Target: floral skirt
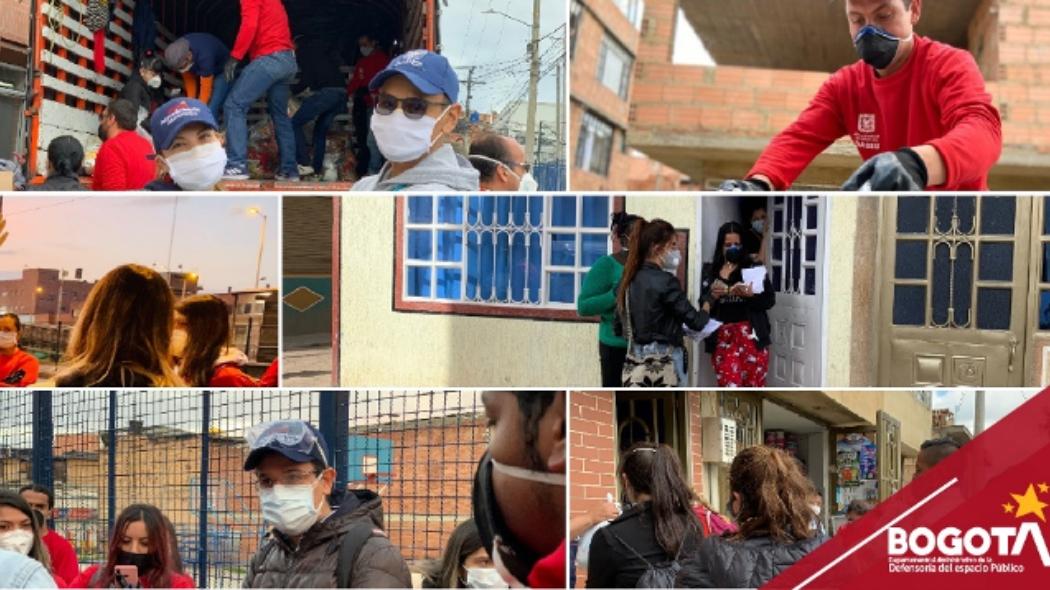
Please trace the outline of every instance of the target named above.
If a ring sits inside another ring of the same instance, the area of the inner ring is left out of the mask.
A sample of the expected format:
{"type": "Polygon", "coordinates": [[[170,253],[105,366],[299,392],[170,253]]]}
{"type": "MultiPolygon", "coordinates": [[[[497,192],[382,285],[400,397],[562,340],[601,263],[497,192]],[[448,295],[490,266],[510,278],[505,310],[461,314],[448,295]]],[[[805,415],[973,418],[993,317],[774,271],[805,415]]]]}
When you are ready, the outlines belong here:
{"type": "Polygon", "coordinates": [[[718,329],[717,342],[712,360],[719,387],[765,387],[769,360],[769,351],[758,348],[758,338],[748,321],[724,324],[718,329]]]}

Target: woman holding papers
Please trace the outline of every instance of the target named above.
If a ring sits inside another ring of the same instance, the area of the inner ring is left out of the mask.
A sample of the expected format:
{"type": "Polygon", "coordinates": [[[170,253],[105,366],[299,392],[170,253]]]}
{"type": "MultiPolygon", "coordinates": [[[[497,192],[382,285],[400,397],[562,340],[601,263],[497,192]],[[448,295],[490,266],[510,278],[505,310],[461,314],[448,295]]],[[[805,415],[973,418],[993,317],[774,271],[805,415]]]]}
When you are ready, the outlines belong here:
{"type": "Polygon", "coordinates": [[[703,279],[703,295],[713,301],[711,317],[723,324],[706,341],[706,351],[712,354],[712,360],[719,387],[764,387],[768,368],[770,336],[770,323],[766,312],[775,304],[775,295],[764,266],[754,266],[743,248],[742,240],[746,229],[738,222],[728,222],[721,227],[718,233],[715,252],[708,276],[703,279]]]}

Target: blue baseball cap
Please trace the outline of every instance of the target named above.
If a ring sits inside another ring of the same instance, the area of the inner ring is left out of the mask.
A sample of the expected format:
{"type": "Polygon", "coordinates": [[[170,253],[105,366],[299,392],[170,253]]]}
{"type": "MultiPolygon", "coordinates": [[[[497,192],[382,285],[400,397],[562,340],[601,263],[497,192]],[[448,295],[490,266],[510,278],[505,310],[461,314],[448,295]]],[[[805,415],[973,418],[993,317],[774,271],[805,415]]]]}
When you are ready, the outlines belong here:
{"type": "Polygon", "coordinates": [[[281,455],[296,463],[306,463],[318,461],[327,467],[331,466],[330,453],[329,448],[322,434],[310,423],[300,420],[281,420],[257,425],[251,428],[245,437],[250,449],[244,464],[244,471],[254,470],[266,455],[273,452],[281,455]]]}
{"type": "Polygon", "coordinates": [[[459,78],[445,57],[439,54],[424,50],[412,50],[396,57],[379,73],[369,82],[369,91],[375,91],[391,76],[399,74],[407,78],[411,84],[421,92],[428,95],[443,93],[453,103],[457,102],[459,90],[459,78]]]}
{"type": "Polygon", "coordinates": [[[179,132],[187,125],[193,123],[202,123],[215,130],[219,128],[208,106],[199,100],[183,97],[178,97],[168,101],[155,110],[150,120],[150,131],[153,137],[154,149],[158,152],[169,149],[179,132]]]}

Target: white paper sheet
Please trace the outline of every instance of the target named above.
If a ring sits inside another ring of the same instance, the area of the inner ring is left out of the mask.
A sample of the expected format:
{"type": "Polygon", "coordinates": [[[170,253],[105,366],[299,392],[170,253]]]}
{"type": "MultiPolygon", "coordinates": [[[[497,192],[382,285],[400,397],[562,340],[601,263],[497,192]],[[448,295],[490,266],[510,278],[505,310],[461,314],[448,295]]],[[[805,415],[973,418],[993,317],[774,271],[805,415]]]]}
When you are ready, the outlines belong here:
{"type": "Polygon", "coordinates": [[[709,319],[708,323],[704,326],[703,330],[698,332],[683,325],[684,332],[686,336],[698,342],[703,341],[717,330],[723,323],[713,319],[709,319]]]}
{"type": "Polygon", "coordinates": [[[751,285],[753,294],[757,295],[764,292],[764,281],[766,277],[767,271],[766,267],[762,266],[758,266],[756,267],[742,269],[742,274],[743,282],[751,285]]]}

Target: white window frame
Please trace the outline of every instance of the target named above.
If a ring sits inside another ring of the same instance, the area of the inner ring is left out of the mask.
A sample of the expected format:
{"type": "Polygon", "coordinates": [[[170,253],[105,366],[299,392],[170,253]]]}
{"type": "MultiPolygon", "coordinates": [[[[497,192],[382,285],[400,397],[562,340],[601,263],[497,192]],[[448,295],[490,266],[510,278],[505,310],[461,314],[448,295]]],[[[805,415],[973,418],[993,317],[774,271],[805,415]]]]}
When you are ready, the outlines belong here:
{"type": "Polygon", "coordinates": [[[597,79],[603,87],[615,93],[623,100],[627,100],[631,75],[634,63],[634,58],[626,48],[614,38],[607,34],[603,36],[597,68],[597,79]],[[609,63],[610,54],[614,55],[623,64],[615,88],[607,83],[605,70],[609,63]]]}
{"type": "MultiPolygon", "coordinates": [[[[557,194],[531,195],[542,197],[544,208],[540,226],[533,226],[529,221],[529,211],[527,207],[525,224],[510,226],[486,225],[471,225],[467,217],[470,195],[432,195],[432,223],[409,223],[409,197],[405,197],[401,222],[403,229],[402,242],[401,281],[402,285],[401,300],[405,302],[439,303],[471,306],[512,308],[536,310],[574,310],[583,279],[591,267],[582,264],[583,236],[596,235],[605,237],[606,254],[613,252],[608,227],[584,227],[579,223],[582,219],[584,198],[598,197],[607,199],[609,214],[615,210],[615,197],[611,195],[557,194]],[[495,288],[488,299],[469,299],[467,294],[468,252],[468,235],[475,231],[491,231],[495,234],[506,233],[513,240],[513,233],[524,233],[526,237],[526,264],[530,260],[528,243],[531,233],[539,232],[543,251],[543,258],[540,271],[540,292],[538,302],[532,304],[528,285],[524,291],[524,301],[500,300],[495,298],[495,288]],[[436,260],[438,235],[440,231],[462,231],[462,256],[459,262],[436,260]],[[575,296],[573,302],[555,302],[550,300],[550,283],[553,273],[575,273],[575,296]],[[460,295],[458,299],[437,298],[437,268],[460,269],[460,295]],[[555,265],[550,262],[554,235],[574,235],[575,265],[555,265]],[[573,227],[554,227],[552,223],[554,198],[575,198],[577,224],[573,227]],[[431,231],[431,260],[426,261],[408,258],[410,232],[414,230],[431,231]],[[442,197],[461,197],[463,201],[463,222],[459,224],[437,222],[438,205],[442,197]],[[431,268],[430,296],[409,295],[409,271],[415,268],[431,268]]],[[[514,198],[501,195],[472,195],[496,198],[514,198]]]]}
{"type": "Polygon", "coordinates": [[[586,110],[582,116],[578,150],[582,150],[582,155],[575,159],[579,160],[576,167],[591,173],[607,177],[611,166],[612,155],[615,148],[616,127],[593,113],[586,110]],[[609,148],[606,156],[604,170],[597,170],[593,168],[595,144],[600,131],[599,126],[607,127],[609,136],[609,148]]]}

